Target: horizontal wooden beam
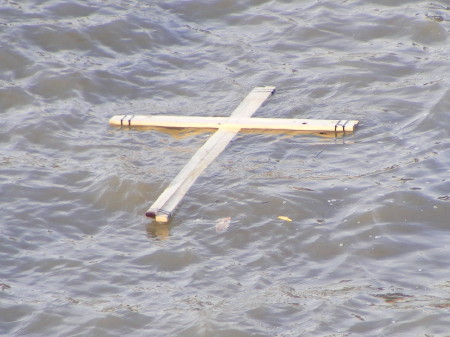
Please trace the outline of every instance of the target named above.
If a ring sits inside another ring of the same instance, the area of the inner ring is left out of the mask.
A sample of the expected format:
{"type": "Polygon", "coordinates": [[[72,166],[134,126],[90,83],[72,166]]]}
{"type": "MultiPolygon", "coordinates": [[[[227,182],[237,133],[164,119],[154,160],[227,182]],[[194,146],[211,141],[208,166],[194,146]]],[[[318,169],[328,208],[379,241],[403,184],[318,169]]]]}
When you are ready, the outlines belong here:
{"type": "Polygon", "coordinates": [[[121,126],[146,127],[186,128],[233,129],[270,130],[309,131],[340,132],[353,132],[359,121],[355,120],[328,120],[306,119],[268,118],[232,117],[208,117],[160,115],[117,115],[112,117],[109,121],[110,125],[121,126]]]}

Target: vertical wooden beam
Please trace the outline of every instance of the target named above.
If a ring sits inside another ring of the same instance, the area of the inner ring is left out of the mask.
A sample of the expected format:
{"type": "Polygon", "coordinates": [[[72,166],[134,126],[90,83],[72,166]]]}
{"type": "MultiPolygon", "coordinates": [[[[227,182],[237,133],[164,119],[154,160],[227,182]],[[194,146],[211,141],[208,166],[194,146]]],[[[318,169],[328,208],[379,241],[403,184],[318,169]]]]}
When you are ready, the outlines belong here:
{"type": "MultiPolygon", "coordinates": [[[[145,216],[154,218],[159,222],[167,222],[171,216],[174,210],[192,185],[198,177],[209,164],[225,149],[228,144],[239,131],[240,127],[233,128],[227,127],[220,127],[193,156],[189,161],[160,196],[148,210],[145,216]]],[[[243,117],[251,117],[268,97],[274,92],[275,87],[270,86],[264,87],[257,87],[252,90],[232,113],[229,118],[231,119],[243,117]]]]}

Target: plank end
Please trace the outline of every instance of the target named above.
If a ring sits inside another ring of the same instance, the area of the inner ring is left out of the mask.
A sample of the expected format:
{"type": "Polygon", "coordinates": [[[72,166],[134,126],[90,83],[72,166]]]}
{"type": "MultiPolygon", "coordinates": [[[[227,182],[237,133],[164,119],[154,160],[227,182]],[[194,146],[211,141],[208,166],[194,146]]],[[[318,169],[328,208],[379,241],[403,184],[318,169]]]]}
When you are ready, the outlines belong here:
{"type": "Polygon", "coordinates": [[[146,217],[155,219],[156,217],[156,216],[155,212],[151,211],[147,211],[145,214],[146,217]]]}
{"type": "Polygon", "coordinates": [[[112,117],[111,117],[109,121],[109,124],[113,126],[131,126],[131,121],[134,117],[134,115],[116,115],[112,117]]]}
{"type": "Polygon", "coordinates": [[[357,120],[348,120],[344,128],[344,132],[353,132],[358,125],[359,125],[359,121],[357,120]]]}
{"type": "Polygon", "coordinates": [[[112,117],[111,117],[109,121],[109,125],[114,126],[121,126],[121,122],[125,116],[126,115],[116,115],[112,117]]]}
{"type": "Polygon", "coordinates": [[[171,216],[171,213],[160,209],[156,210],[151,208],[145,214],[146,217],[155,219],[157,222],[162,223],[167,223],[169,220],[171,216]]]}
{"type": "Polygon", "coordinates": [[[270,92],[272,95],[275,91],[276,87],[274,86],[263,86],[261,87],[255,87],[253,90],[253,92],[270,92]]]}
{"type": "Polygon", "coordinates": [[[167,223],[169,221],[170,217],[168,214],[156,214],[155,220],[160,223],[167,223]]]}

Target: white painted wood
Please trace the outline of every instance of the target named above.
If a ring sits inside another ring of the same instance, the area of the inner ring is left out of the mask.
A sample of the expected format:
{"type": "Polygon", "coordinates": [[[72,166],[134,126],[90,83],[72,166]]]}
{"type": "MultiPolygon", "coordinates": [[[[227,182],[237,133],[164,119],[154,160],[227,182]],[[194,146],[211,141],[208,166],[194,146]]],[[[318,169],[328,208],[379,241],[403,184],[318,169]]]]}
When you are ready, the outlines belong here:
{"type": "Polygon", "coordinates": [[[118,115],[112,117],[109,122],[112,125],[120,126],[153,127],[184,128],[223,128],[234,128],[258,130],[278,130],[301,131],[347,132],[353,132],[358,123],[356,120],[328,120],[306,119],[259,118],[252,118],[208,117],[186,116],[157,116],[135,115],[118,115]]]}
{"type": "MultiPolygon", "coordinates": [[[[171,216],[172,213],[197,178],[203,171],[225,148],[232,139],[239,131],[241,127],[219,127],[219,128],[193,156],[171,183],[149,209],[145,214],[149,217],[153,217],[159,222],[167,222],[171,216]]],[[[232,113],[228,119],[232,121],[251,116],[274,91],[275,87],[270,86],[254,88],[232,113]]]]}

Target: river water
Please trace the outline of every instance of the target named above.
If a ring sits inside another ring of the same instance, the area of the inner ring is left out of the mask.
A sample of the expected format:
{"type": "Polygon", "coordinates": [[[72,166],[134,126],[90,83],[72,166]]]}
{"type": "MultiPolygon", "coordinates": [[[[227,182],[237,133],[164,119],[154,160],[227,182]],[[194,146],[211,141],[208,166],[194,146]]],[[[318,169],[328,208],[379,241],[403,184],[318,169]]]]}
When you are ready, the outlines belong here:
{"type": "Polygon", "coordinates": [[[4,0],[0,5],[0,231],[0,335],[5,336],[377,336],[450,336],[450,153],[449,149],[450,119],[450,1],[379,0],[240,0],[143,0],[4,0]],[[361,124],[355,133],[338,138],[275,132],[241,132],[191,188],[168,225],[155,223],[143,214],[211,133],[187,131],[123,129],[109,127],[108,120],[114,114],[171,114],[227,117],[254,86],[276,85],[277,91],[254,116],[287,118],[358,119],[361,124]],[[216,231],[216,223],[227,216],[231,218],[227,231],[216,231]]]}

